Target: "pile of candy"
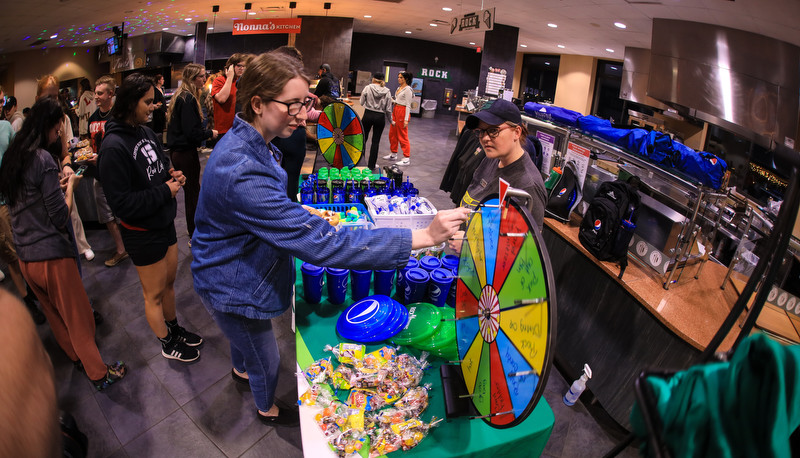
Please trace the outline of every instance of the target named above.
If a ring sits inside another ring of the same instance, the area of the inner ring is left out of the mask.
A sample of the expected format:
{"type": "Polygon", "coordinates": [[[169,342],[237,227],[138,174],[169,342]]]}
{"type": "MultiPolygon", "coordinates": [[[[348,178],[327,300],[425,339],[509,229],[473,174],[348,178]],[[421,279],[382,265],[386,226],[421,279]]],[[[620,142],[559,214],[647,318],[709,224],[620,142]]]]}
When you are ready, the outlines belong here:
{"type": "Polygon", "coordinates": [[[378,215],[430,215],[435,213],[434,208],[427,199],[419,197],[404,197],[398,196],[390,197],[383,195],[378,195],[366,199],[374,208],[378,215]]]}
{"type": "Polygon", "coordinates": [[[420,385],[424,370],[428,365],[427,354],[423,353],[419,359],[409,354],[398,354],[395,348],[385,346],[367,354],[364,345],[343,343],[334,347],[326,346],[325,351],[333,352],[333,357],[318,360],[305,370],[304,375],[311,386],[300,398],[300,405],[322,407],[321,411],[315,415],[315,420],[328,439],[330,447],[342,458],[358,452],[365,446],[369,446],[369,456],[373,458],[398,450],[408,450],[416,446],[440,420],[433,418],[429,424],[418,419],[427,407],[430,384],[420,385]],[[341,401],[337,394],[350,389],[345,401],[341,401]],[[335,370],[331,361],[334,356],[339,363],[335,370]]]}

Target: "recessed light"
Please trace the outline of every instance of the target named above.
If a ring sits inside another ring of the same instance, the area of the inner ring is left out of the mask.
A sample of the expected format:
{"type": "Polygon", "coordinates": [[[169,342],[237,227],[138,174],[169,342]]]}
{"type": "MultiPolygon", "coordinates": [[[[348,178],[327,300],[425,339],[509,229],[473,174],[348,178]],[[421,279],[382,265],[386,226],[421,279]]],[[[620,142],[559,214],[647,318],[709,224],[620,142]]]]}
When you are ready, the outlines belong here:
{"type": "Polygon", "coordinates": [[[54,39],[58,37],[57,36],[59,35],[55,34],[51,36],[50,35],[50,39],[54,39]]]}
{"type": "Polygon", "coordinates": [[[428,25],[432,27],[437,27],[437,24],[431,23],[428,25]]]}
{"type": "Polygon", "coordinates": [[[185,18],[184,20],[188,22],[192,20],[191,18],[185,18]]]}
{"type": "Polygon", "coordinates": [[[372,18],[372,16],[370,15],[365,15],[362,17],[367,18],[372,18]]]}
{"type": "Polygon", "coordinates": [[[610,48],[608,48],[604,49],[608,52],[612,53],[616,52],[614,50],[610,48]]]}
{"type": "Polygon", "coordinates": [[[626,24],[620,22],[616,22],[615,21],[614,26],[621,29],[625,29],[627,28],[626,24]]]}
{"type": "Polygon", "coordinates": [[[559,48],[564,49],[565,47],[566,46],[560,44],[556,46],[559,48]]]}
{"type": "Polygon", "coordinates": [[[551,28],[556,28],[558,27],[557,24],[552,23],[548,23],[547,26],[551,28]]]}
{"type": "Polygon", "coordinates": [[[208,30],[214,30],[214,27],[208,27],[207,31],[208,30]]]}
{"type": "Polygon", "coordinates": [[[527,48],[527,45],[523,44],[521,44],[520,47],[525,48],[527,48]]]}
{"type": "Polygon", "coordinates": [[[442,10],[447,12],[451,12],[452,10],[452,8],[447,7],[443,7],[442,10]]]}
{"type": "Polygon", "coordinates": [[[248,12],[248,15],[256,15],[256,12],[248,12]]]}
{"type": "Polygon", "coordinates": [[[83,43],[85,44],[90,42],[90,40],[84,40],[83,43]]]}
{"type": "Polygon", "coordinates": [[[469,42],[470,45],[474,45],[477,43],[473,42],[469,42]]]}
{"type": "Polygon", "coordinates": [[[406,30],[408,31],[403,32],[406,34],[410,34],[413,32],[406,30]]]}
{"type": "Polygon", "coordinates": [[[545,66],[546,65],[548,66],[552,64],[549,62],[545,62],[545,66]]]}
{"type": "Polygon", "coordinates": [[[169,29],[168,27],[166,27],[161,29],[164,31],[165,31],[169,29]]]}

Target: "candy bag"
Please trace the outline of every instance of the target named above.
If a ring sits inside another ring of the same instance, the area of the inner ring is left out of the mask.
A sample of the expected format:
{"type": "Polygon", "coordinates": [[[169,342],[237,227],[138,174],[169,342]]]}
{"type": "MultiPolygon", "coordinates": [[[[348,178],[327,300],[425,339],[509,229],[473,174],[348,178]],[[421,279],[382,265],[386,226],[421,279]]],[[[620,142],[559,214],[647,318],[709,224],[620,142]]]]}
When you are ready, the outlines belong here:
{"type": "Polygon", "coordinates": [[[315,420],[322,430],[325,436],[328,437],[332,436],[343,429],[343,428],[347,422],[346,411],[344,405],[337,401],[334,401],[315,416],[315,420]]]}
{"type": "Polygon", "coordinates": [[[404,451],[406,451],[417,446],[433,427],[437,426],[442,420],[434,417],[430,423],[426,424],[416,419],[412,419],[402,423],[390,425],[393,432],[401,437],[401,446],[404,451]]]}
{"type": "Polygon", "coordinates": [[[432,384],[427,384],[425,385],[412,388],[406,392],[400,400],[395,403],[395,407],[400,410],[405,411],[409,417],[417,417],[427,408],[429,401],[428,392],[431,388],[432,384]]]}
{"type": "Polygon", "coordinates": [[[305,376],[309,383],[325,383],[333,371],[333,368],[330,361],[330,357],[326,359],[321,359],[313,363],[304,373],[305,376]]]}
{"type": "Polygon", "coordinates": [[[324,407],[330,405],[334,398],[328,385],[313,383],[306,392],[299,397],[298,404],[301,405],[310,406],[319,405],[324,407]]]}
{"type": "Polygon", "coordinates": [[[353,454],[359,452],[366,442],[367,436],[363,430],[349,429],[344,431],[339,435],[329,440],[330,447],[337,453],[338,457],[343,458],[353,454]]]}
{"type": "Polygon", "coordinates": [[[353,389],[350,393],[347,401],[347,405],[351,408],[360,409],[368,411],[374,410],[372,407],[372,400],[375,394],[375,392],[371,390],[361,389],[353,389]]]}
{"type": "Polygon", "coordinates": [[[370,449],[369,458],[375,458],[384,455],[402,448],[402,440],[401,436],[393,432],[391,428],[383,427],[373,431],[370,435],[370,449]]]}
{"type": "Polygon", "coordinates": [[[349,390],[352,386],[353,380],[356,376],[354,369],[348,366],[344,365],[340,365],[335,370],[332,375],[332,384],[334,388],[344,390],[349,390]]]}
{"type": "Polygon", "coordinates": [[[338,361],[342,364],[356,365],[363,359],[367,348],[363,345],[350,343],[341,343],[334,347],[327,345],[322,349],[325,351],[331,351],[336,357],[338,361]]]}
{"type": "Polygon", "coordinates": [[[384,346],[379,349],[369,353],[364,356],[363,361],[364,366],[370,368],[379,369],[385,366],[390,361],[394,360],[397,351],[391,347],[384,346]]]}
{"type": "Polygon", "coordinates": [[[390,378],[386,378],[380,382],[377,388],[377,394],[382,401],[383,405],[391,405],[398,401],[403,396],[406,391],[406,388],[398,382],[390,378]]]}

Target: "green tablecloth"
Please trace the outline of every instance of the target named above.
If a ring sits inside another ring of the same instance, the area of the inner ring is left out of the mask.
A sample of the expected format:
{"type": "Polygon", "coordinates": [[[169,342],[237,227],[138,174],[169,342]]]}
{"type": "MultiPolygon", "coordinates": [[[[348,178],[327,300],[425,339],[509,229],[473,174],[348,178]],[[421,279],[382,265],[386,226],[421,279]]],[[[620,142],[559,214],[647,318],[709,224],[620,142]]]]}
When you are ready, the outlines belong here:
{"type": "MultiPolygon", "coordinates": [[[[489,426],[483,420],[460,418],[442,422],[418,447],[405,452],[399,451],[388,455],[395,458],[408,457],[532,457],[539,456],[547,443],[554,424],[554,415],[543,396],[533,411],[523,423],[509,429],[497,429],[489,426]]],[[[334,306],[327,301],[327,293],[323,289],[323,302],[312,306],[303,301],[302,277],[298,260],[295,313],[297,356],[299,366],[304,369],[318,359],[332,355],[323,351],[324,345],[334,345],[344,340],[337,335],[335,327],[338,316],[351,302],[349,295],[344,305],[334,306]]],[[[427,370],[421,383],[431,383],[430,406],[421,416],[424,421],[430,421],[431,417],[444,418],[445,410],[439,367],[444,361],[438,358],[431,358],[432,367],[427,370]]],[[[380,346],[374,345],[367,347],[370,352],[380,346]]],[[[412,352],[404,348],[400,351],[412,352]]]]}

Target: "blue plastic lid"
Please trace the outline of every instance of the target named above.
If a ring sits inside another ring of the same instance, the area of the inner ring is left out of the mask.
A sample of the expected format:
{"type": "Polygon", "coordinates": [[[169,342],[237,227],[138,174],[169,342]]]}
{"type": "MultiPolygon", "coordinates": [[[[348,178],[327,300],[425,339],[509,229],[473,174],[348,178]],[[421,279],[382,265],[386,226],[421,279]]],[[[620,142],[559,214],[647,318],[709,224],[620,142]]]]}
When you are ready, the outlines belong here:
{"type": "Polygon", "coordinates": [[[372,270],[365,270],[355,269],[351,269],[350,272],[353,273],[363,274],[372,272],[372,270]]]}
{"type": "Polygon", "coordinates": [[[409,281],[417,283],[423,283],[429,281],[429,275],[427,271],[423,269],[419,268],[411,268],[406,271],[404,275],[405,281],[409,281]]]}
{"type": "Polygon", "coordinates": [[[442,266],[451,270],[451,271],[457,269],[459,264],[459,257],[454,255],[445,255],[441,260],[442,266]]]}
{"type": "Polygon", "coordinates": [[[395,269],[378,269],[374,271],[376,272],[389,273],[394,273],[395,271],[395,269]]]}
{"type": "Polygon", "coordinates": [[[321,274],[324,270],[324,268],[305,262],[301,265],[301,270],[306,273],[314,275],[321,274]]]}
{"type": "Polygon", "coordinates": [[[452,271],[444,268],[437,268],[430,273],[430,278],[438,282],[443,283],[451,282],[453,280],[453,276],[452,271]]]}
{"type": "Polygon", "coordinates": [[[383,341],[392,337],[401,331],[406,325],[408,318],[408,312],[405,307],[387,296],[381,295],[373,295],[356,302],[346,309],[338,318],[336,328],[339,335],[346,339],[359,342],[368,343],[383,341]]]}
{"type": "Polygon", "coordinates": [[[327,267],[324,269],[329,273],[333,275],[341,275],[346,274],[348,273],[348,269],[343,269],[327,267]]]}
{"type": "Polygon", "coordinates": [[[433,256],[423,256],[420,261],[420,267],[426,270],[431,271],[442,266],[441,261],[437,257],[433,256]]]}
{"type": "Polygon", "coordinates": [[[410,257],[408,262],[405,268],[406,269],[416,268],[419,267],[419,262],[416,258],[410,257]]]}

